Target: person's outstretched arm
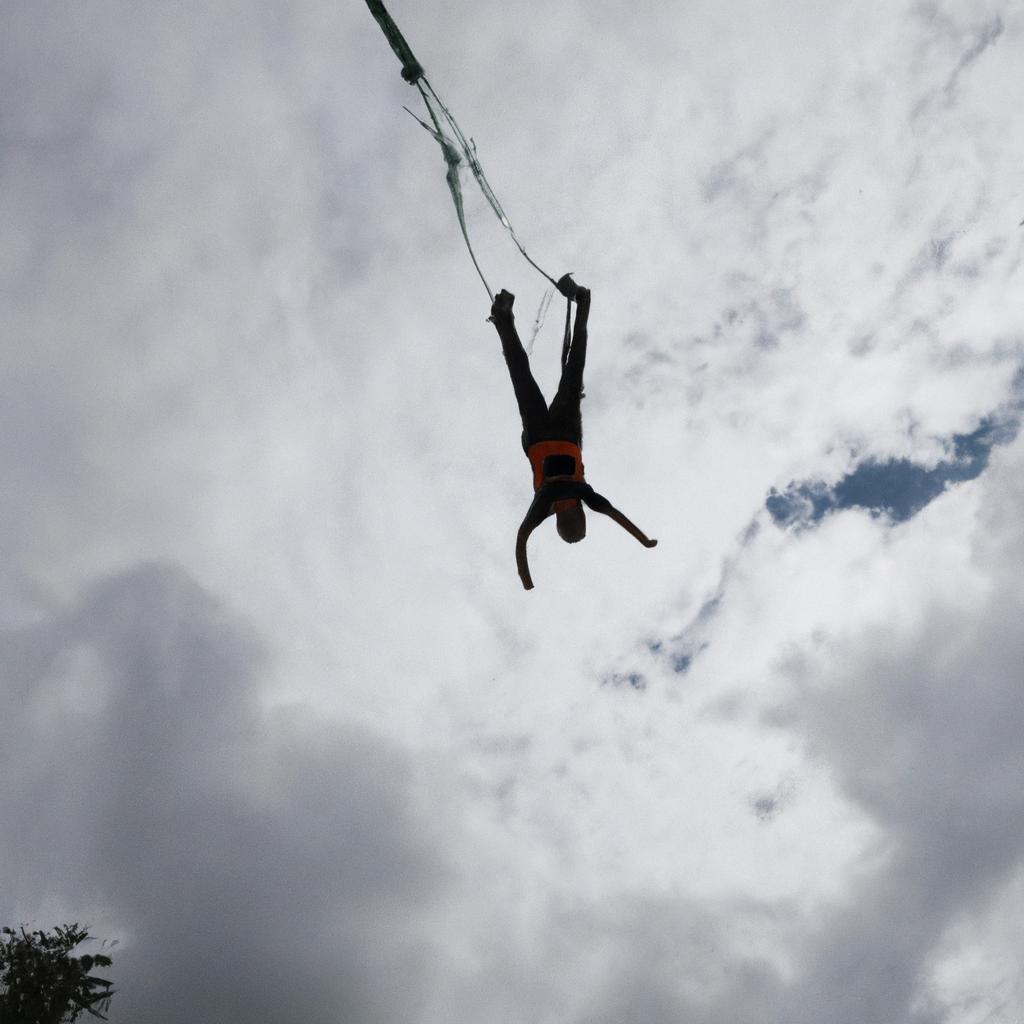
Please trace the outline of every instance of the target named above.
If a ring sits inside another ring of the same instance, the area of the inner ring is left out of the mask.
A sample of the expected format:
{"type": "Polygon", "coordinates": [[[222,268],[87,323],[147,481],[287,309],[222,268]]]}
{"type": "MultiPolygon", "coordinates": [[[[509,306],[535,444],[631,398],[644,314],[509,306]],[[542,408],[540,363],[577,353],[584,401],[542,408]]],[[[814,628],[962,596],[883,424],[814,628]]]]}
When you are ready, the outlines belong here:
{"type": "Polygon", "coordinates": [[[527,556],[527,542],[531,533],[546,519],[552,514],[550,496],[546,491],[542,500],[539,491],[520,526],[517,536],[516,549],[516,560],[518,573],[525,589],[530,591],[534,585],[530,574],[527,556]]]}
{"type": "Polygon", "coordinates": [[[659,541],[647,537],[637,526],[617,509],[603,496],[591,490],[591,494],[581,494],[582,499],[592,510],[606,515],[628,532],[647,548],[654,548],[659,541]]]}
{"type": "Polygon", "coordinates": [[[530,532],[526,527],[524,523],[520,528],[517,538],[516,551],[517,570],[525,590],[533,589],[534,585],[530,573],[527,555],[527,543],[530,532]]]}

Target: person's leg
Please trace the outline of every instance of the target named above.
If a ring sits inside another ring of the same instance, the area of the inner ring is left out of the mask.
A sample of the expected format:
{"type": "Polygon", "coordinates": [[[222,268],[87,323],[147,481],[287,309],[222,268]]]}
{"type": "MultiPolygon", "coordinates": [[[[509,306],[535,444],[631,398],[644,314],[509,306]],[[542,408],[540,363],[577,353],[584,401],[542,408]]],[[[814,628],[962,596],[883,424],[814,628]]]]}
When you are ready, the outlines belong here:
{"type": "Polygon", "coordinates": [[[587,341],[587,326],[590,304],[590,292],[581,288],[577,295],[577,308],[570,346],[563,351],[563,364],[559,388],[549,410],[551,423],[565,439],[580,442],[582,435],[582,425],[580,404],[583,397],[583,375],[586,357],[587,341]]]}
{"type": "Polygon", "coordinates": [[[513,317],[509,314],[491,316],[501,340],[504,356],[512,382],[524,429],[524,445],[540,438],[547,432],[548,420],[548,407],[543,395],[532,374],[528,358],[517,333],[513,317]]]}

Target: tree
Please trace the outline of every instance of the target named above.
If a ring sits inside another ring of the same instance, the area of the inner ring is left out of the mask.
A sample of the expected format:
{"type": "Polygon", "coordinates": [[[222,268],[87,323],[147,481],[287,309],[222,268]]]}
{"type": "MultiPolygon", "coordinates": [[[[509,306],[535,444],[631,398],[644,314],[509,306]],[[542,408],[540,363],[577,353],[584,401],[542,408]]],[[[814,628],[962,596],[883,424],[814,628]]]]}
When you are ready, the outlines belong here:
{"type": "Polygon", "coordinates": [[[41,931],[27,932],[23,925],[18,933],[6,926],[0,932],[0,1024],[70,1024],[84,1013],[105,1020],[104,1011],[108,1009],[114,990],[110,981],[90,974],[94,967],[110,967],[113,961],[106,954],[72,956],[71,952],[89,938],[88,931],[75,924],[55,927],[50,933],[41,931]]]}

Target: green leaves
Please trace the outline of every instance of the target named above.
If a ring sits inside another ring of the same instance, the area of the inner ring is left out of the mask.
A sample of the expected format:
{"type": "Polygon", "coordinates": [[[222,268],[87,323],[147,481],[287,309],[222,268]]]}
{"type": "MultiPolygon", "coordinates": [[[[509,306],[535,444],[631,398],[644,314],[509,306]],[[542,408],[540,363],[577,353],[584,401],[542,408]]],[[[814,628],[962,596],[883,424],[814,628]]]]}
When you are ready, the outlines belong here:
{"type": "Polygon", "coordinates": [[[111,957],[101,954],[73,957],[70,952],[90,938],[87,930],[76,924],[55,926],[52,932],[19,930],[5,927],[0,930],[0,1021],[16,1024],[71,1024],[83,1013],[102,1019],[115,992],[112,982],[89,973],[95,966],[108,967],[112,965],[111,957]]]}

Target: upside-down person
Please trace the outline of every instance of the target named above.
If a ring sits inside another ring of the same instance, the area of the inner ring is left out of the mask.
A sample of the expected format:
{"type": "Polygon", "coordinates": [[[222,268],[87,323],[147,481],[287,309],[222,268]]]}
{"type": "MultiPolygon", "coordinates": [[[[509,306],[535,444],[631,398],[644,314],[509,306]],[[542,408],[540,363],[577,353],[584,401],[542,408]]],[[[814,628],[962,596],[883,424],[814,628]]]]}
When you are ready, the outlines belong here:
{"type": "Polygon", "coordinates": [[[494,298],[489,319],[496,325],[516,396],[523,425],[522,444],[533,469],[535,497],[518,531],[516,550],[517,570],[525,589],[533,589],[526,552],[528,538],[534,529],[553,514],[559,536],[568,543],[576,543],[586,536],[585,503],[593,511],[607,515],[649,549],[657,544],[585,482],[581,451],[582,435],[581,405],[587,340],[587,324],[591,298],[589,289],[577,285],[567,273],[557,283],[558,290],[577,305],[571,340],[563,344],[561,379],[554,400],[548,405],[532,374],[527,356],[516,330],[512,308],[515,297],[504,289],[494,298]]]}

